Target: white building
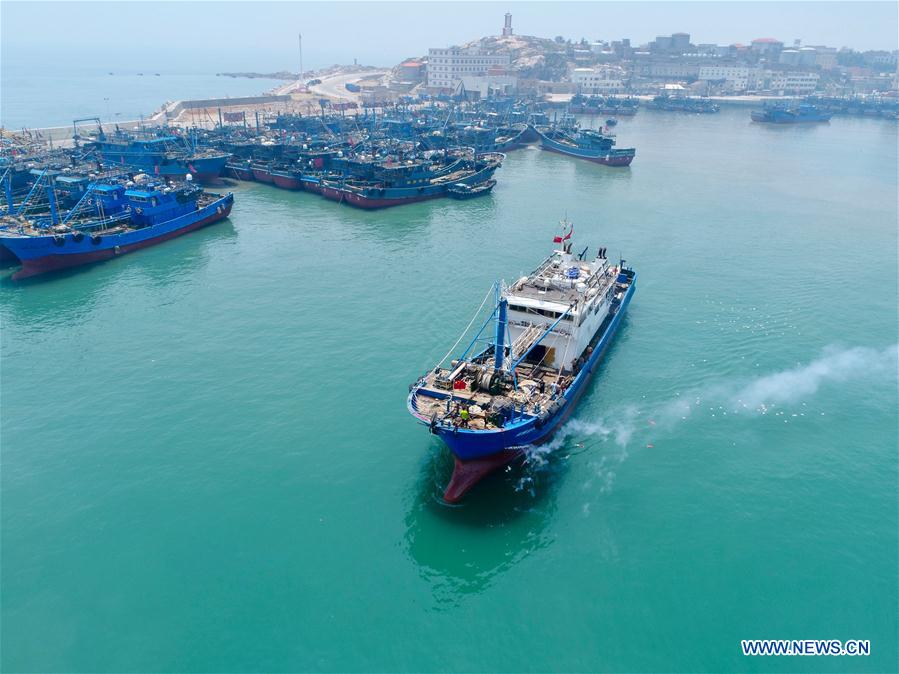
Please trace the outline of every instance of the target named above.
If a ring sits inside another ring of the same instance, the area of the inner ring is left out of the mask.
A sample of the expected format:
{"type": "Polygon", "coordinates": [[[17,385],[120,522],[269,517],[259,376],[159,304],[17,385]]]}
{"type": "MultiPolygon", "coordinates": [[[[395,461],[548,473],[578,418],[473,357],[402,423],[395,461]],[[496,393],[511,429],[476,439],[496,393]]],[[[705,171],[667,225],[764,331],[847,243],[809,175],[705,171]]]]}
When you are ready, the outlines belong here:
{"type": "Polygon", "coordinates": [[[487,54],[476,48],[449,47],[441,49],[429,49],[429,56],[427,68],[427,84],[428,88],[454,90],[464,76],[487,76],[492,71],[503,71],[508,70],[511,64],[511,58],[509,54],[487,54]]]}
{"type": "Polygon", "coordinates": [[[761,86],[766,89],[784,94],[805,95],[813,93],[817,88],[820,75],[816,73],[804,72],[780,72],[766,71],[762,79],[761,86]]]}
{"type": "Polygon", "coordinates": [[[625,87],[618,70],[610,68],[574,68],[571,73],[571,80],[577,92],[585,94],[612,94],[624,92],[625,87]]]}
{"type": "Polygon", "coordinates": [[[800,51],[797,49],[783,49],[779,56],[779,63],[792,66],[798,66],[800,63],[800,51]]]}
{"type": "Polygon", "coordinates": [[[718,81],[723,80],[725,91],[740,92],[755,88],[759,78],[760,70],[754,67],[740,66],[709,65],[700,67],[698,76],[699,80],[712,81],[718,81]]]}
{"type": "Polygon", "coordinates": [[[491,95],[508,95],[514,93],[517,88],[517,76],[513,74],[508,75],[485,75],[463,76],[453,94],[455,95],[463,92],[469,96],[476,91],[481,99],[487,98],[491,95]]]}

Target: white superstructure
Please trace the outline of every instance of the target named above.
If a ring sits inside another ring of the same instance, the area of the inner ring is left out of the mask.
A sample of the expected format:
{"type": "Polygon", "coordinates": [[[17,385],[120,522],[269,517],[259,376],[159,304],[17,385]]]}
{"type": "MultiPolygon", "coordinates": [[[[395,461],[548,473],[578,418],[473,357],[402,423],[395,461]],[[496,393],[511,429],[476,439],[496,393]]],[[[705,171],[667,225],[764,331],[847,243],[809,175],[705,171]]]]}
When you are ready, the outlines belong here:
{"type": "Polygon", "coordinates": [[[570,242],[565,242],[532,273],[504,289],[503,295],[508,303],[508,327],[511,344],[511,362],[515,361],[534,344],[546,330],[556,323],[551,332],[544,337],[527,358],[530,362],[539,361],[545,367],[570,371],[575,370],[579,360],[596,334],[609,312],[620,268],[611,264],[602,248],[591,262],[572,254],[570,242]]]}

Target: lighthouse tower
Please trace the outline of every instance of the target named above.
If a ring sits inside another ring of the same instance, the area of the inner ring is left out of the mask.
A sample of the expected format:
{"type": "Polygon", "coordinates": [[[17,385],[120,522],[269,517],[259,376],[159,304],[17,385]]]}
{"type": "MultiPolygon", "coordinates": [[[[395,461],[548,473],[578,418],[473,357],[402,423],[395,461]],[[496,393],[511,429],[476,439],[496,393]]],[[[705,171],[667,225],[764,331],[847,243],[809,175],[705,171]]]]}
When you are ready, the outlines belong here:
{"type": "Polygon", "coordinates": [[[502,37],[508,37],[513,35],[512,22],[512,14],[507,12],[505,15],[505,19],[504,26],[502,33],[502,37]]]}

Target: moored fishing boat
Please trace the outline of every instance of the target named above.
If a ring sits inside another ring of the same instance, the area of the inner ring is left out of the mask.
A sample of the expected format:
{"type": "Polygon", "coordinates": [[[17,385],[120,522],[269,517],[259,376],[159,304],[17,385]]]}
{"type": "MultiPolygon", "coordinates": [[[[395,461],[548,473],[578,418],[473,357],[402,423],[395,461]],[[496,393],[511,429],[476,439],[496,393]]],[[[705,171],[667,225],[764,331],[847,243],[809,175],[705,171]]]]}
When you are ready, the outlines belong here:
{"type": "Polygon", "coordinates": [[[542,149],[584,159],[609,166],[620,167],[629,166],[635,157],[636,150],[632,148],[618,149],[613,146],[617,143],[613,137],[593,130],[578,130],[570,131],[555,126],[536,130],[539,136],[542,149]]]}
{"type": "Polygon", "coordinates": [[[270,174],[272,178],[272,183],[279,188],[291,190],[299,190],[303,189],[304,184],[302,180],[302,172],[295,168],[286,167],[282,168],[271,169],[270,174]]]}
{"type": "Polygon", "coordinates": [[[0,231],[0,243],[15,255],[23,267],[12,276],[16,280],[52,271],[91,263],[122,255],[181,235],[226,218],[233,206],[233,194],[219,195],[206,193],[188,181],[176,187],[156,183],[93,185],[80,202],[65,216],[60,216],[54,205],[48,222],[13,216],[4,217],[0,231]]]}
{"type": "Polygon", "coordinates": [[[497,129],[494,148],[493,146],[492,150],[505,153],[525,146],[527,143],[526,139],[528,128],[526,124],[522,124],[509,127],[504,127],[497,129]]]}
{"type": "Polygon", "coordinates": [[[680,96],[674,95],[663,94],[654,97],[652,101],[649,103],[649,107],[659,110],[670,111],[677,111],[704,114],[710,114],[720,112],[720,106],[709,98],[701,97],[680,96]]]}
{"type": "Polygon", "coordinates": [[[216,182],[220,177],[231,154],[188,146],[186,139],[171,135],[157,135],[130,133],[119,131],[113,134],[105,134],[101,128],[95,139],[88,143],[86,147],[93,147],[102,157],[105,164],[125,166],[165,179],[182,179],[187,175],[200,182],[216,182]]]}
{"type": "Polygon", "coordinates": [[[455,183],[447,187],[447,195],[451,198],[462,200],[469,199],[488,194],[495,186],[498,181],[491,179],[478,184],[455,183]]]}
{"type": "Polygon", "coordinates": [[[527,447],[548,441],[571,414],[618,329],[635,289],[637,273],[622,260],[612,263],[602,247],[591,262],[586,259],[587,248],[579,255],[572,255],[570,226],[567,234],[553,239],[560,246],[533,272],[510,285],[494,285],[494,309],[463,353],[444,366],[451,353],[411,386],[407,402],[408,411],[451,449],[455,459],[455,470],[444,494],[445,501],[455,502],[486,475],[521,456],[527,447]],[[482,337],[492,322],[493,336],[482,337]]]}
{"type": "Polygon", "coordinates": [[[243,160],[235,161],[231,160],[226,164],[225,173],[231,177],[240,180],[247,181],[251,181],[255,180],[253,172],[252,163],[250,160],[243,160]]]}
{"type": "Polygon", "coordinates": [[[780,124],[813,123],[822,123],[830,121],[832,114],[820,111],[816,106],[808,104],[801,104],[795,107],[791,107],[780,105],[770,105],[758,111],[751,111],[751,118],[753,122],[780,124]]]}
{"type": "Polygon", "coordinates": [[[274,181],[270,166],[266,164],[253,163],[251,169],[253,177],[256,181],[273,185],[274,181]]]}
{"type": "Polygon", "coordinates": [[[367,209],[376,209],[417,202],[447,196],[449,185],[458,183],[479,184],[491,179],[494,173],[501,165],[505,157],[499,153],[486,153],[468,157],[443,157],[433,164],[425,161],[374,165],[369,176],[362,179],[350,179],[343,177],[321,180],[321,194],[329,199],[367,209]]]}
{"type": "Polygon", "coordinates": [[[569,103],[569,112],[577,114],[613,114],[621,116],[631,116],[637,113],[639,106],[639,100],[630,96],[622,98],[615,96],[587,96],[576,94],[569,103]]]}

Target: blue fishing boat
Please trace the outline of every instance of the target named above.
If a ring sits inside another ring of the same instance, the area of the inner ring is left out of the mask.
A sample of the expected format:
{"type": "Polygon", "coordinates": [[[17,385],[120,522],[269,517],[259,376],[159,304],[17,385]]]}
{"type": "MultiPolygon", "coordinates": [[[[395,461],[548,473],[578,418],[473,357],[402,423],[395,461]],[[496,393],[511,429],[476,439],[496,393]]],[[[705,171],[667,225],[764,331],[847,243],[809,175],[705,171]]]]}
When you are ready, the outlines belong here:
{"type": "Polygon", "coordinates": [[[488,194],[495,186],[497,181],[493,179],[477,184],[456,183],[448,186],[447,191],[449,197],[459,200],[465,200],[488,194]]]}
{"type": "Polygon", "coordinates": [[[616,96],[588,96],[576,94],[569,103],[568,108],[571,113],[580,114],[610,114],[622,116],[631,116],[637,113],[639,106],[639,100],[632,97],[621,98],[616,96]]]}
{"type": "Polygon", "coordinates": [[[574,130],[563,128],[559,126],[536,128],[542,149],[559,153],[591,161],[609,166],[620,167],[630,166],[637,151],[633,148],[618,149],[614,147],[616,141],[611,135],[592,130],[574,130]]]}
{"type": "Polygon", "coordinates": [[[758,111],[751,111],[751,119],[755,122],[781,124],[810,123],[821,123],[828,122],[831,118],[831,114],[823,112],[813,105],[807,104],[801,104],[794,107],[779,105],[770,105],[758,111]]]}
{"type": "Polygon", "coordinates": [[[670,111],[676,111],[703,114],[712,114],[720,111],[719,105],[710,99],[704,97],[676,96],[665,94],[654,97],[652,101],[649,103],[649,107],[659,110],[670,111]]]}
{"type": "Polygon", "coordinates": [[[435,155],[427,159],[384,162],[380,161],[347,161],[344,166],[346,173],[334,179],[321,181],[321,194],[327,198],[361,208],[370,209],[382,208],[448,196],[448,186],[460,183],[474,185],[490,180],[505,158],[502,153],[485,153],[472,156],[458,155],[435,155]],[[346,177],[363,172],[362,178],[346,177]]]}
{"type": "MultiPolygon", "coordinates": [[[[195,181],[210,183],[218,181],[231,154],[213,150],[198,148],[186,139],[172,135],[156,135],[148,132],[132,133],[119,130],[111,134],[105,133],[101,127],[94,138],[85,145],[85,149],[93,149],[100,155],[107,166],[116,165],[127,167],[164,179],[184,179],[189,173],[195,181]]],[[[75,129],[76,140],[82,140],[75,129]]]]}
{"type": "Polygon", "coordinates": [[[496,284],[482,303],[482,309],[493,293],[494,308],[466,349],[446,365],[452,353],[412,385],[407,401],[408,411],[451,449],[456,465],[443,497],[449,502],[456,502],[485,475],[520,457],[527,447],[548,441],[571,414],[618,329],[636,287],[637,273],[623,261],[609,261],[606,249],[601,247],[592,261],[587,259],[587,248],[578,255],[572,254],[570,224],[567,235],[555,237],[558,247],[533,272],[510,285],[496,284]]]}
{"type": "Polygon", "coordinates": [[[46,190],[51,200],[49,214],[40,217],[6,216],[0,227],[0,243],[21,262],[22,268],[13,274],[13,279],[20,279],[56,270],[104,260],[156,244],[221,220],[229,215],[233,204],[233,194],[219,195],[207,193],[188,181],[176,187],[147,181],[122,184],[93,184],[75,206],[63,216],[57,209],[53,189],[46,190]]]}

